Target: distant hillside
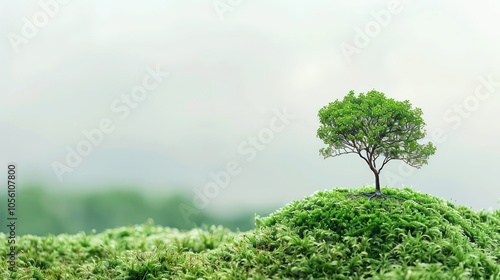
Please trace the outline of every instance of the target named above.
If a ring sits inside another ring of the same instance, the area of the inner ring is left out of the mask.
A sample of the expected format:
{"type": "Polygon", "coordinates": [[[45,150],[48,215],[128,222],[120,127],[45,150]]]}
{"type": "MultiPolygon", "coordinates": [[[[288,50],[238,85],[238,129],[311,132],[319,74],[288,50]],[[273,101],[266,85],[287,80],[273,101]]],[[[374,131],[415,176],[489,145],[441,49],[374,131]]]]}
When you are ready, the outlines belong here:
{"type": "MultiPolygon", "coordinates": [[[[89,235],[82,234],[39,237],[26,235],[18,238],[17,273],[8,274],[5,257],[0,261],[0,271],[3,278],[36,279],[317,279],[500,279],[500,210],[491,213],[477,212],[465,207],[456,207],[452,203],[408,189],[383,189],[384,193],[401,197],[406,200],[388,199],[369,199],[365,197],[352,197],[348,195],[372,189],[365,188],[357,191],[340,189],[318,192],[301,200],[289,204],[267,217],[257,219],[255,231],[235,232],[219,227],[183,231],[156,226],[151,222],[144,225],[111,229],[99,234],[89,235]]],[[[4,257],[8,252],[6,234],[0,234],[0,252],[4,257]]]]}
{"type": "MultiPolygon", "coordinates": [[[[16,206],[16,213],[19,219],[17,230],[18,235],[32,234],[41,235],[68,233],[73,234],[83,231],[88,233],[94,230],[101,232],[106,229],[129,225],[142,224],[150,218],[160,225],[186,230],[203,225],[219,224],[234,230],[249,230],[254,228],[254,214],[257,209],[245,208],[225,217],[221,217],[210,211],[199,211],[193,203],[193,195],[186,192],[170,192],[154,194],[154,197],[149,197],[141,191],[141,187],[104,186],[98,191],[68,189],[57,191],[49,191],[46,187],[34,184],[24,184],[18,191],[18,202],[16,206]],[[189,220],[185,219],[186,211],[189,215],[189,220]],[[191,212],[180,207],[182,205],[191,212]]],[[[1,203],[0,220],[7,221],[7,205],[1,203]]],[[[260,214],[270,214],[273,208],[268,207],[264,209],[258,209],[260,214]]],[[[7,201],[7,192],[0,192],[0,201],[7,201]]]]}

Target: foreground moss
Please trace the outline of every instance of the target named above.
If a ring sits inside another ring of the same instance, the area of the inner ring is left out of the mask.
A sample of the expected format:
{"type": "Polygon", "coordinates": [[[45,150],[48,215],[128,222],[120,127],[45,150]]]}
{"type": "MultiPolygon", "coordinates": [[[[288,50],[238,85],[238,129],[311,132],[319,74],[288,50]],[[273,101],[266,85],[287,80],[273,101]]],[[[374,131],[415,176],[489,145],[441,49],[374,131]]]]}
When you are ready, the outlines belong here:
{"type": "MultiPolygon", "coordinates": [[[[184,231],[156,226],[151,222],[140,226],[116,228],[97,234],[64,235],[41,237],[26,235],[18,239],[17,271],[10,274],[5,257],[0,262],[0,271],[2,278],[25,279],[247,279],[358,279],[362,278],[387,279],[500,279],[500,211],[490,213],[473,211],[465,207],[457,207],[448,202],[410,190],[384,189],[385,193],[401,197],[406,200],[386,199],[351,198],[348,194],[371,190],[367,188],[353,191],[339,189],[319,192],[306,198],[289,204],[265,218],[257,218],[255,230],[247,232],[232,232],[221,227],[184,231]]],[[[6,235],[0,234],[0,252],[4,257],[8,252],[6,235]]]]}

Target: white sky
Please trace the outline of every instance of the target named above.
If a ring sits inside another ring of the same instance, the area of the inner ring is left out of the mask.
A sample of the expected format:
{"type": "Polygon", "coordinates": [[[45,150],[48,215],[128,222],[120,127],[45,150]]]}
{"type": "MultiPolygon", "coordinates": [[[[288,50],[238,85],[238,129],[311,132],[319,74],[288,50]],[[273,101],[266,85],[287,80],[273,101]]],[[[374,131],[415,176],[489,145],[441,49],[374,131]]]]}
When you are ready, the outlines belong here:
{"type": "Polygon", "coordinates": [[[373,176],[363,161],[353,155],[323,160],[318,151],[324,145],[316,136],[318,109],[353,90],[362,93],[374,88],[397,100],[409,99],[414,106],[422,108],[430,140],[439,140],[431,134],[442,129],[447,141],[438,141],[436,153],[426,166],[407,175],[398,162],[391,162],[382,173],[382,184],[402,185],[479,209],[499,208],[500,190],[496,177],[500,170],[498,110],[500,103],[500,5],[494,1],[399,1],[398,11],[383,26],[375,22],[375,15],[388,10],[391,1],[290,1],[106,1],[88,0],[48,6],[52,13],[47,22],[16,48],[10,41],[13,35],[22,37],[24,21],[43,20],[44,10],[37,1],[3,1],[0,5],[0,58],[3,63],[0,69],[0,157],[4,165],[11,161],[19,163],[20,181],[36,180],[52,187],[69,188],[115,184],[138,185],[146,190],[183,188],[192,193],[212,181],[208,173],[222,171],[230,160],[239,162],[243,172],[231,178],[230,184],[210,200],[210,209],[226,209],[233,206],[279,205],[323,189],[338,187],[358,187],[373,183],[373,176]],[[84,139],[81,131],[95,129],[103,118],[109,118],[116,128],[71,172],[63,175],[63,182],[59,181],[51,165],[55,161],[64,163],[68,145],[73,148],[84,139]],[[171,74],[123,120],[111,108],[111,104],[142,83],[147,67],[157,67],[171,74]],[[284,109],[296,116],[249,163],[238,149],[242,142],[266,128],[274,116],[273,109],[284,109]],[[363,30],[367,27],[376,34],[348,60],[340,47],[346,44],[356,47],[357,28],[363,30]],[[222,21],[214,7],[214,3],[236,3],[222,21]],[[494,81],[490,94],[481,82],[480,77],[494,81]],[[465,103],[466,108],[463,117],[454,106],[465,103]],[[480,100],[473,96],[478,87],[485,97],[480,100]]]}

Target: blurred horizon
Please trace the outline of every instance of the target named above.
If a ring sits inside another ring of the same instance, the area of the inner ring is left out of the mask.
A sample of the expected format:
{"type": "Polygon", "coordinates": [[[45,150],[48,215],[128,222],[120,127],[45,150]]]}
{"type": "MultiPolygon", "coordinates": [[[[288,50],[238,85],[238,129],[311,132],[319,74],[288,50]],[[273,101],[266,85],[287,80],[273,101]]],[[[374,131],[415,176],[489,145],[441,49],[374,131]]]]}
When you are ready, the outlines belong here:
{"type": "MultiPolygon", "coordinates": [[[[286,205],[262,205],[258,207],[244,206],[229,212],[211,208],[201,209],[196,206],[192,199],[192,195],[183,190],[154,193],[146,193],[136,186],[104,186],[100,188],[71,190],[63,189],[58,190],[49,188],[41,184],[24,182],[17,188],[17,222],[19,235],[31,234],[41,236],[45,235],[74,234],[80,232],[84,232],[88,234],[103,232],[107,229],[135,225],[139,225],[152,222],[157,225],[185,230],[213,225],[220,225],[235,231],[247,231],[255,228],[255,216],[266,216],[284,207],[286,205]],[[180,204],[188,211],[181,210],[180,204]]],[[[7,212],[0,210],[0,219],[6,219],[7,212]]],[[[457,201],[452,198],[448,199],[442,198],[458,206],[457,201]]],[[[0,199],[4,201],[7,199],[6,194],[0,192],[0,199]]],[[[494,209],[486,210],[490,212],[494,209]]]]}
{"type": "MultiPolygon", "coordinates": [[[[190,195],[182,191],[151,195],[142,194],[138,188],[124,188],[110,187],[98,190],[55,191],[36,184],[26,184],[17,191],[16,221],[18,235],[32,234],[41,236],[45,235],[74,234],[80,232],[90,233],[103,231],[107,229],[125,226],[145,224],[152,221],[157,225],[185,230],[212,225],[221,225],[232,230],[246,231],[254,228],[254,219],[255,215],[265,216],[275,210],[270,207],[261,207],[257,209],[252,209],[245,207],[231,213],[215,213],[209,210],[204,210],[194,214],[187,212],[188,218],[187,220],[178,205],[183,205],[192,209],[198,209],[192,203],[190,195]]],[[[0,219],[6,220],[6,211],[0,211],[0,219]]],[[[0,199],[4,201],[8,198],[2,193],[0,199]]]]}

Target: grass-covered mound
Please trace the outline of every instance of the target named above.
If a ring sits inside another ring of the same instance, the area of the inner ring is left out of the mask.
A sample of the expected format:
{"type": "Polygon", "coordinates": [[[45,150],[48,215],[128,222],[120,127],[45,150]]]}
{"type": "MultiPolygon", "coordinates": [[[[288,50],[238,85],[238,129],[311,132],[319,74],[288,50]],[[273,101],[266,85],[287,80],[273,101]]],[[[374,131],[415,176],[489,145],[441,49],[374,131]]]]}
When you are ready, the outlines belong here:
{"type": "MultiPolygon", "coordinates": [[[[5,258],[0,261],[1,278],[32,279],[256,279],[358,279],[362,278],[389,279],[500,279],[500,211],[489,213],[473,211],[465,207],[457,207],[448,202],[410,190],[384,189],[384,193],[401,197],[406,200],[358,197],[354,198],[347,194],[372,190],[367,188],[355,191],[335,190],[319,192],[302,200],[293,202],[265,218],[258,218],[255,231],[235,233],[220,227],[203,230],[198,229],[186,232],[156,226],[150,223],[142,226],[117,228],[97,234],[62,235],[45,237],[23,236],[18,239],[17,273],[8,273],[5,258]]],[[[0,233],[0,253],[5,256],[7,252],[6,236],[0,233]]]]}
{"type": "Polygon", "coordinates": [[[348,190],[338,190],[319,192],[302,200],[293,202],[261,221],[252,243],[259,253],[260,257],[276,264],[264,268],[267,275],[278,274],[283,277],[320,278],[336,274],[339,279],[353,277],[386,279],[390,277],[398,279],[465,279],[470,278],[481,279],[500,278],[500,212],[490,213],[481,212],[477,213],[466,207],[455,207],[452,203],[406,189],[402,190],[384,189],[385,194],[397,196],[406,200],[390,199],[370,199],[362,197],[351,198],[348,190]]]}

